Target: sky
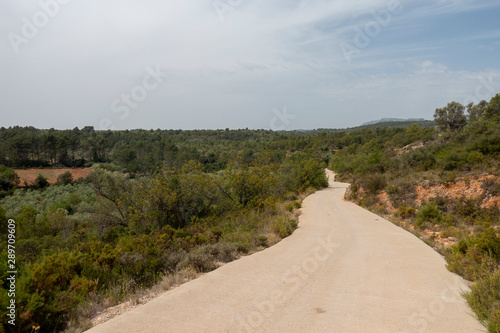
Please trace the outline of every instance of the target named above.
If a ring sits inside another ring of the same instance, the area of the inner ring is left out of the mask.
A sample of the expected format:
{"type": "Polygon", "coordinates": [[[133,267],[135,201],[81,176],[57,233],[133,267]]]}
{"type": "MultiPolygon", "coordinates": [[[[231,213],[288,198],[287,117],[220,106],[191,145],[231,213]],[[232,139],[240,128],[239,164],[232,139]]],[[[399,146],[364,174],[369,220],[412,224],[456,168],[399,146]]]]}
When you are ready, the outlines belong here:
{"type": "Polygon", "coordinates": [[[496,0],[272,0],[198,0],[194,1],[150,0],[55,0],[23,1],[7,0],[0,2],[0,126],[34,126],[38,128],[71,129],[75,127],[93,126],[97,129],[234,129],[243,128],[283,130],[350,127],[381,118],[433,118],[434,111],[453,100],[465,104],[491,98],[500,91],[500,2],[496,0]]]}

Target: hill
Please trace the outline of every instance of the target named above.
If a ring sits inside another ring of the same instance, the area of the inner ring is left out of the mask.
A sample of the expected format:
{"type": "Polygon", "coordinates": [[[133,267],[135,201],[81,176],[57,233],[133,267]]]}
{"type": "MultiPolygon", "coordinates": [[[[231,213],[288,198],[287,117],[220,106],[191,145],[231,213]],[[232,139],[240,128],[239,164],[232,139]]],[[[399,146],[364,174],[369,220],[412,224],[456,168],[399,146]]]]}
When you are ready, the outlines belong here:
{"type": "Polygon", "coordinates": [[[361,125],[363,126],[377,124],[381,123],[400,122],[423,122],[426,120],[423,118],[411,118],[407,119],[397,118],[381,118],[383,119],[372,121],[366,122],[361,125]]]}

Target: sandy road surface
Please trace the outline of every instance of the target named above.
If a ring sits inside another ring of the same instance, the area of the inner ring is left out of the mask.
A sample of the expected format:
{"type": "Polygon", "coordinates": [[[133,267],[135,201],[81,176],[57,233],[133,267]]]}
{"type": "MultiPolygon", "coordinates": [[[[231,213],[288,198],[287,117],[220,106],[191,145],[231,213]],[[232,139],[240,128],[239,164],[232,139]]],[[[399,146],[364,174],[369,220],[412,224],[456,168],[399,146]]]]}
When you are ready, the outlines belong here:
{"type": "Polygon", "coordinates": [[[437,332],[441,333],[472,332],[486,332],[474,318],[459,292],[467,288],[463,280],[446,270],[444,259],[414,236],[373,214],[342,200],[347,185],[330,181],[330,187],[305,199],[298,229],[293,235],[267,250],[237,260],[165,294],[154,300],[94,328],[87,332],[330,332],[437,332]]]}

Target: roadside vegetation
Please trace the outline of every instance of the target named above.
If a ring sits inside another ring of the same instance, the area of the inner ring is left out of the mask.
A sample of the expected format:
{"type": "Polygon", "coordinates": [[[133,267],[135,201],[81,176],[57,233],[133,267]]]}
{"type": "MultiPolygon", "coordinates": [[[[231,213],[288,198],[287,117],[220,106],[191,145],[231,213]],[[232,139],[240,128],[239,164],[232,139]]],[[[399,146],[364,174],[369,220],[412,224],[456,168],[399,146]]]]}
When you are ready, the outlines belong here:
{"type": "Polygon", "coordinates": [[[428,243],[445,255],[450,270],[473,282],[470,293],[466,295],[467,300],[479,319],[492,332],[500,332],[500,239],[499,234],[500,176],[499,172],[500,136],[500,93],[488,102],[483,101],[476,105],[471,104],[464,106],[454,101],[434,113],[436,129],[411,126],[402,131],[388,131],[380,130],[350,133],[345,139],[353,143],[336,153],[331,160],[330,167],[339,174],[340,179],[352,183],[346,197],[375,212],[389,217],[396,223],[420,236],[428,243]]]}
{"type": "MultiPolygon", "coordinates": [[[[0,184],[2,188],[0,204],[1,242],[0,276],[3,282],[0,292],[0,315],[6,319],[8,301],[7,270],[7,220],[14,219],[16,223],[16,294],[17,320],[15,330],[4,321],[0,331],[35,332],[81,331],[90,327],[92,317],[106,308],[134,298],[148,288],[168,290],[173,285],[214,269],[241,256],[269,247],[289,235],[297,228],[299,210],[303,197],[327,185],[325,170],[328,150],[269,150],[266,144],[254,142],[260,131],[220,131],[222,137],[211,142],[211,135],[194,132],[180,135],[193,143],[165,144],[158,163],[144,165],[128,145],[123,146],[121,142],[133,141],[134,133],[124,134],[118,144],[121,150],[113,148],[105,154],[116,155],[99,163],[86,161],[87,166],[92,164],[92,172],[85,178],[73,180],[70,173],[62,174],[52,187],[42,175],[26,188],[19,188],[19,177],[7,166],[0,166],[0,184]]],[[[15,163],[7,155],[6,160],[17,167],[28,167],[51,155],[42,151],[37,155],[28,154],[29,158],[15,163]]],[[[26,129],[3,129],[4,133],[23,133],[26,129]]],[[[58,163],[64,154],[54,153],[52,161],[58,163]]],[[[67,156],[85,156],[85,152],[78,151],[67,156]]],[[[290,144],[312,145],[309,140],[290,144]]],[[[37,131],[38,135],[45,136],[44,131],[37,131]]],[[[276,141],[284,140],[274,134],[276,141]]],[[[95,131],[94,136],[103,135],[95,131]]]]}

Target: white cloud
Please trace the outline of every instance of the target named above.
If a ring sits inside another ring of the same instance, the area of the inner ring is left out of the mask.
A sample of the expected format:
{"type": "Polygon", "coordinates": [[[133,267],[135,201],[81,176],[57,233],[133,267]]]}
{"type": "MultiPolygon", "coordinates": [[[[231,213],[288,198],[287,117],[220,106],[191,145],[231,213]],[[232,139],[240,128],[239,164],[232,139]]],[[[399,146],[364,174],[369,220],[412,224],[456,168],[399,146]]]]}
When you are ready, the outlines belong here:
{"type": "Polygon", "coordinates": [[[448,69],[445,65],[437,63],[431,62],[433,61],[426,60],[420,65],[420,69],[416,72],[419,74],[442,74],[447,73],[448,69]]]}

